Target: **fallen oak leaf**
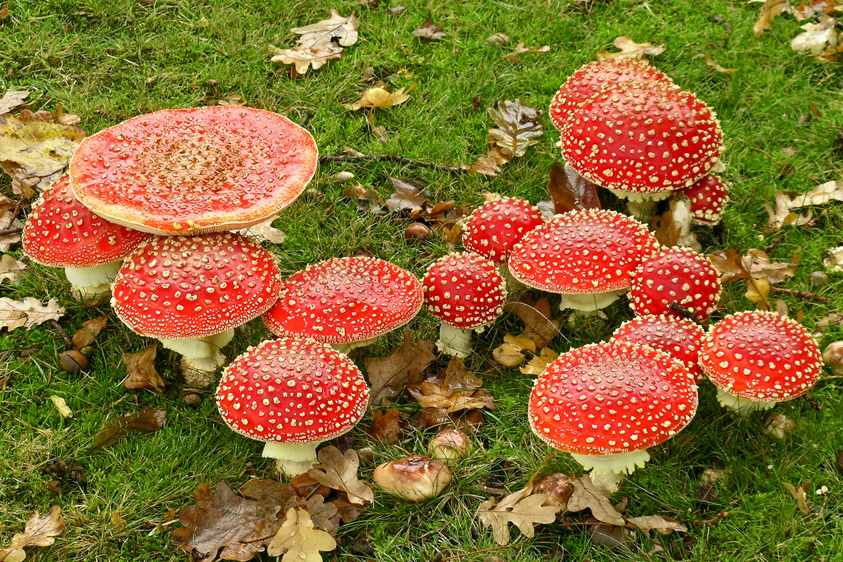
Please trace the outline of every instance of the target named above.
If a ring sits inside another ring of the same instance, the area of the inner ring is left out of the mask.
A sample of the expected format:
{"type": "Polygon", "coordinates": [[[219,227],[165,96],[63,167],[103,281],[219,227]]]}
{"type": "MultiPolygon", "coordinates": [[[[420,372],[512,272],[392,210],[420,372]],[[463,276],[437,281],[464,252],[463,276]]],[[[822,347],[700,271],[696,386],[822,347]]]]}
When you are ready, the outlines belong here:
{"type": "Polygon", "coordinates": [[[618,512],[604,492],[597,489],[592,483],[589,475],[582,475],[571,481],[574,488],[570,498],[568,499],[567,510],[571,512],[578,512],[586,509],[590,509],[593,516],[600,521],[611,525],[622,526],[626,523],[623,516],[618,512]]]}
{"type": "Polygon", "coordinates": [[[291,64],[295,66],[295,70],[297,74],[304,74],[311,68],[315,70],[320,68],[326,64],[329,60],[340,58],[343,53],[343,49],[333,46],[325,48],[313,48],[297,46],[289,49],[278,50],[277,54],[271,57],[271,62],[279,62],[283,64],[291,64]]]}
{"type": "MultiPolygon", "coordinates": [[[[505,341],[504,343],[496,348],[492,350],[493,359],[503,367],[512,368],[519,366],[525,358],[525,356],[523,352],[525,348],[515,343],[505,341]]],[[[508,333],[505,337],[509,336],[511,336],[508,333]]],[[[529,341],[535,345],[530,339],[529,341]]]]}
{"type": "Polygon", "coordinates": [[[0,329],[7,328],[10,332],[21,327],[28,329],[45,322],[61,318],[65,313],[65,309],[59,305],[57,299],[50,299],[46,305],[42,305],[38,299],[29,296],[22,301],[16,301],[12,299],[3,297],[0,301],[0,329]]]}
{"type": "Polygon", "coordinates": [[[435,345],[433,341],[423,340],[415,344],[412,340],[412,333],[409,329],[403,331],[404,342],[392,355],[386,358],[368,358],[365,362],[371,388],[370,393],[370,404],[375,405],[385,398],[395,397],[405,386],[408,381],[419,377],[426,367],[437,358],[433,352],[435,345]]]}
{"type": "Polygon", "coordinates": [[[290,508],[287,512],[283,523],[267,547],[267,553],[271,556],[283,556],[280,562],[322,562],[322,557],[318,552],[335,550],[337,544],[333,537],[327,532],[314,528],[314,524],[307,510],[300,508],[290,508]]]}
{"type": "Polygon", "coordinates": [[[89,452],[95,452],[116,443],[131,431],[138,431],[147,433],[156,432],[162,429],[166,422],[166,410],[162,409],[149,408],[129,415],[105,420],[103,429],[93,437],[93,445],[89,452]]]}
{"type": "Polygon", "coordinates": [[[812,481],[808,481],[798,486],[794,486],[786,482],[782,482],[782,483],[796,501],[798,509],[805,515],[810,515],[811,511],[807,496],[807,490],[812,481]]]}
{"type": "Polygon", "coordinates": [[[535,525],[553,523],[560,508],[552,503],[547,495],[543,493],[533,493],[533,485],[529,485],[523,489],[510,494],[497,503],[493,497],[486,500],[479,505],[475,515],[485,527],[491,527],[496,544],[505,545],[509,543],[510,538],[509,523],[514,524],[525,537],[533,537],[535,533],[535,525]]]}
{"type": "Polygon", "coordinates": [[[43,518],[38,511],[33,511],[27,519],[23,532],[14,535],[8,548],[0,549],[0,562],[19,562],[25,559],[26,555],[23,548],[36,546],[43,547],[52,545],[56,539],[65,529],[65,521],[61,514],[61,508],[56,505],[50,508],[43,518]]]}
{"type": "Polygon", "coordinates": [[[549,364],[558,358],[558,354],[546,346],[540,351],[539,355],[534,356],[525,366],[519,369],[522,374],[539,376],[546,369],[549,364]]]}
{"type": "Polygon", "coordinates": [[[765,205],[769,216],[768,231],[778,231],[784,226],[791,225],[800,226],[811,222],[811,214],[797,215],[792,211],[806,207],[823,205],[832,201],[843,201],[843,181],[830,181],[819,185],[808,192],[791,197],[783,193],[777,193],[775,197],[776,208],[774,213],[769,205],[765,205]]]}
{"type": "Polygon", "coordinates": [[[156,356],[158,344],[155,343],[136,353],[124,353],[122,356],[122,362],[126,365],[128,374],[123,383],[125,389],[132,390],[138,390],[143,389],[152,391],[159,394],[163,393],[164,387],[164,383],[161,377],[155,369],[154,362],[156,356]]]}
{"type": "Polygon", "coordinates": [[[520,63],[518,55],[527,53],[536,54],[543,54],[550,51],[550,45],[545,45],[538,48],[529,48],[523,43],[518,43],[514,51],[501,57],[501,58],[516,64],[520,63]]]}
{"type": "Polygon", "coordinates": [[[30,92],[26,90],[16,91],[18,90],[10,90],[5,92],[2,98],[0,98],[0,115],[10,112],[14,108],[24,104],[24,101],[30,92]]]}
{"type": "Polygon", "coordinates": [[[800,259],[797,253],[792,254],[790,262],[772,262],[768,255],[762,250],[756,249],[750,249],[747,253],[741,260],[741,267],[753,277],[764,277],[771,285],[781,283],[787,278],[793,276],[800,263],[800,259]]]}
{"type": "Polygon", "coordinates": [[[361,95],[360,99],[354,104],[343,104],[344,108],[354,111],[364,108],[388,108],[402,104],[410,99],[409,92],[415,88],[415,83],[406,91],[402,88],[392,93],[388,92],[383,82],[379,82],[377,85],[364,91],[361,95]]]}
{"type": "Polygon", "coordinates": [[[301,27],[291,28],[291,32],[301,36],[298,40],[298,44],[307,48],[324,48],[332,45],[335,38],[340,46],[346,47],[355,44],[358,39],[359,20],[353,14],[348,17],[343,17],[335,10],[331,9],[331,17],[313,24],[301,27]]]}
{"type": "Polygon", "coordinates": [[[446,36],[441,26],[433,24],[432,20],[429,16],[423,24],[412,32],[413,36],[433,41],[437,41],[446,36]]]}
{"type": "Polygon", "coordinates": [[[812,17],[817,14],[825,13],[828,14],[835,10],[837,6],[837,0],[814,0],[813,2],[809,1],[804,1],[793,9],[792,14],[797,21],[801,23],[803,21],[812,17]]]}
{"type": "Polygon", "coordinates": [[[108,320],[108,316],[102,316],[87,321],[83,323],[81,328],[76,332],[72,338],[73,346],[77,349],[81,349],[94,343],[99,333],[103,330],[106,325],[108,320]]]}
{"type": "Polygon", "coordinates": [[[509,162],[515,157],[519,157],[524,155],[528,147],[538,142],[538,138],[543,134],[543,126],[537,121],[541,113],[531,106],[525,105],[520,99],[515,101],[507,100],[499,101],[497,109],[489,107],[488,113],[498,127],[490,129],[487,135],[488,153],[471,164],[462,164],[460,168],[476,174],[495,176],[500,170],[500,166],[509,162]]]}
{"type": "Polygon", "coordinates": [[[648,42],[642,43],[637,43],[628,37],[620,36],[613,41],[613,45],[621,51],[612,53],[605,50],[597,53],[596,57],[598,61],[613,59],[642,59],[647,56],[657,56],[666,50],[666,46],[662,45],[655,46],[648,42]]]}
{"type": "Polygon", "coordinates": [[[778,16],[783,13],[791,13],[793,10],[788,0],[750,0],[754,2],[764,2],[759,17],[753,27],[753,31],[756,37],[758,37],[772,26],[772,21],[778,16]]]}
{"type": "Polygon", "coordinates": [[[395,189],[386,202],[386,206],[390,212],[407,211],[413,216],[419,215],[423,212],[425,205],[432,196],[431,192],[424,186],[426,185],[418,180],[397,178],[390,176],[386,177],[395,189]]]}
{"type": "Polygon", "coordinates": [[[821,15],[819,23],[807,23],[801,26],[805,31],[796,36],[791,42],[791,47],[794,51],[801,52],[809,52],[815,56],[819,55],[825,51],[827,45],[833,48],[837,46],[838,40],[838,35],[835,28],[837,20],[826,15],[821,15]]]}
{"type": "Polygon", "coordinates": [[[354,449],[348,449],[344,454],[336,446],[330,445],[319,450],[318,457],[320,463],[308,471],[308,475],[318,482],[333,489],[345,492],[348,496],[350,502],[362,505],[370,503],[374,500],[374,494],[372,489],[368,484],[357,477],[357,471],[359,467],[359,455],[354,449]]]}
{"type": "Polygon", "coordinates": [[[524,325],[524,331],[519,335],[532,339],[535,343],[537,349],[545,347],[559,334],[559,321],[552,318],[551,305],[546,297],[542,297],[533,304],[523,300],[507,303],[504,307],[505,312],[515,314],[524,325]]]}
{"type": "Polygon", "coordinates": [[[627,522],[649,536],[649,532],[654,530],[661,535],[667,536],[674,532],[687,532],[689,528],[672,518],[655,515],[650,516],[644,516],[627,518],[627,522]]]}
{"type": "Polygon", "coordinates": [[[388,444],[397,444],[399,440],[399,436],[401,432],[400,420],[401,418],[400,411],[396,409],[392,409],[385,411],[375,410],[371,426],[365,431],[371,436],[388,444]]]}
{"type": "Polygon", "coordinates": [[[4,254],[0,260],[0,283],[7,280],[13,285],[18,284],[23,276],[23,273],[26,269],[26,264],[19,260],[8,254],[4,254]]]}

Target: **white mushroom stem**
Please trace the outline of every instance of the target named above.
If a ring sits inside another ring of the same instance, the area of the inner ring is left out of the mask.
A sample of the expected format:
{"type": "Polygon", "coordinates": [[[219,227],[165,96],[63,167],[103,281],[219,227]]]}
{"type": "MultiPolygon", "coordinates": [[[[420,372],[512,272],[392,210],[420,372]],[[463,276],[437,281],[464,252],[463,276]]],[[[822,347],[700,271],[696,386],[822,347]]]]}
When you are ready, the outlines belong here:
{"type": "Polygon", "coordinates": [[[596,311],[606,307],[617,300],[623,295],[628,292],[628,289],[621,289],[621,290],[589,294],[561,294],[560,306],[560,310],[571,309],[590,312],[596,311]]]}
{"type": "Polygon", "coordinates": [[[463,329],[452,326],[444,322],[440,322],[440,336],[436,343],[438,350],[444,353],[455,357],[464,358],[470,354],[471,350],[471,345],[472,329],[463,329]]]}
{"type": "Polygon", "coordinates": [[[354,349],[368,346],[373,344],[377,341],[377,337],[376,337],[356,342],[345,344],[330,344],[332,348],[338,351],[346,354],[350,351],[354,349]]]}
{"type": "Polygon", "coordinates": [[[321,442],[305,443],[291,443],[267,442],[262,453],[263,457],[276,459],[276,466],[279,473],[289,478],[304,474],[318,462],[316,451],[317,445],[321,442]]]}
{"type": "Polygon", "coordinates": [[[232,329],[214,335],[198,338],[172,339],[159,338],[164,347],[179,353],[184,356],[184,363],[190,368],[201,371],[214,371],[225,363],[226,358],[219,350],[230,342],[234,336],[234,330],[232,329]]]}
{"type": "Polygon", "coordinates": [[[117,260],[96,266],[86,267],[64,267],[65,274],[68,280],[72,285],[72,291],[75,296],[82,299],[95,297],[109,293],[110,289],[110,285],[114,280],[122,264],[122,260],[117,260]]]}
{"type": "Polygon", "coordinates": [[[643,467],[650,458],[650,456],[646,449],[642,449],[623,453],[602,455],[583,455],[571,453],[572,457],[586,469],[591,471],[592,476],[604,473],[621,473],[632,474],[638,468],[643,467]]]}
{"type": "Polygon", "coordinates": [[[671,199],[670,205],[671,217],[675,228],[679,235],[676,241],[676,245],[692,249],[697,251],[701,251],[701,245],[695,234],[691,231],[692,221],[692,217],[690,201],[683,193],[671,199]]]}
{"type": "Polygon", "coordinates": [[[650,199],[646,199],[642,200],[631,200],[627,201],[627,211],[636,219],[646,224],[649,224],[655,212],[658,201],[650,199]]]}
{"type": "Polygon", "coordinates": [[[718,387],[717,390],[717,401],[724,407],[734,411],[740,415],[745,416],[755,411],[763,411],[771,409],[778,403],[776,402],[758,401],[741,398],[730,394],[718,387]]]}

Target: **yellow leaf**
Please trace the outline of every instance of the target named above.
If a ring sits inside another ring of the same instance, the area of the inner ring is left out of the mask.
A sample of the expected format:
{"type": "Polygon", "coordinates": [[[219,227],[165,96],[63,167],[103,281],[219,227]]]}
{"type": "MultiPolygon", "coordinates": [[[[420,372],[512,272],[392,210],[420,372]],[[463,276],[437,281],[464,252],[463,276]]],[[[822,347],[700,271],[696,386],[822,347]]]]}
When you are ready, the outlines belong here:
{"type": "Polygon", "coordinates": [[[283,524],[267,547],[267,553],[271,556],[283,556],[280,562],[322,562],[322,557],[318,551],[330,551],[335,549],[337,545],[329,533],[315,528],[308,511],[302,508],[290,508],[287,513],[283,524]]]}
{"type": "Polygon", "coordinates": [[[53,395],[49,397],[53,404],[56,409],[62,418],[68,419],[73,417],[73,413],[71,409],[67,406],[66,401],[62,398],[58,396],[53,395]]]}
{"type": "Polygon", "coordinates": [[[492,350],[494,360],[504,367],[511,368],[518,366],[524,359],[523,348],[511,343],[505,343],[492,350]]]}
{"type": "Polygon", "coordinates": [[[27,520],[24,531],[13,536],[10,547],[0,550],[0,561],[5,562],[23,561],[25,557],[24,547],[41,546],[50,546],[55,542],[55,538],[65,530],[65,522],[62,516],[60,507],[56,505],[52,507],[42,518],[37,510],[32,512],[27,520]]]}
{"type": "Polygon", "coordinates": [[[616,48],[621,50],[619,52],[611,53],[605,50],[596,54],[596,58],[601,61],[611,59],[642,59],[647,56],[656,56],[662,53],[667,48],[663,45],[655,46],[648,42],[642,43],[637,43],[628,37],[622,36],[615,39],[613,43],[616,48]]]}
{"type": "Polygon", "coordinates": [[[788,0],[765,0],[758,19],[753,28],[756,37],[760,36],[763,32],[771,27],[773,19],[782,13],[792,13],[792,8],[788,0]]]}
{"type": "Polygon", "coordinates": [[[414,89],[415,85],[411,86],[406,92],[403,88],[393,93],[388,92],[385,87],[385,84],[381,82],[372,88],[366,90],[362,93],[359,101],[354,104],[342,104],[347,109],[355,111],[364,108],[389,108],[396,105],[400,105],[410,99],[408,93],[414,89]]]}
{"type": "Polygon", "coordinates": [[[523,367],[519,370],[522,374],[533,375],[539,375],[546,369],[549,364],[558,358],[558,354],[549,348],[546,347],[541,350],[540,354],[535,356],[523,367]]]}

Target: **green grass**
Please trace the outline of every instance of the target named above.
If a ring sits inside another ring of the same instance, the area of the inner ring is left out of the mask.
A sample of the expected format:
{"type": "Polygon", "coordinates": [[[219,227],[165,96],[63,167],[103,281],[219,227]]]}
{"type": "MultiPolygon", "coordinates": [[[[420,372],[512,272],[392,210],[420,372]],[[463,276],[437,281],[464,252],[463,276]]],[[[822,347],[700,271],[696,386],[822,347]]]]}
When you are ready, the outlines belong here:
{"type": "MultiPolygon", "coordinates": [[[[825,249],[843,243],[843,206],[828,206],[815,227],[764,234],[764,203],[772,203],[775,191],[801,191],[841,176],[841,155],[833,140],[843,125],[843,74],[838,63],[822,64],[789,49],[799,24],[784,15],[759,39],[751,31],[760,5],[734,1],[686,2],[682,0],[566,2],[419,1],[398,18],[382,7],[365,10],[355,0],[285,2],[159,0],[148,6],[134,0],[12,0],[0,36],[0,89],[31,89],[34,109],[62,107],[81,116],[89,133],[146,111],[206,104],[232,93],[243,97],[248,105],[283,112],[311,129],[323,155],[347,146],[368,154],[388,152],[449,164],[469,163],[485,151],[485,134],[492,123],[485,110],[499,100],[519,98],[544,110],[563,79],[621,35],[668,46],[654,63],[681,86],[697,93],[719,113],[728,147],[725,159],[734,189],[723,226],[700,236],[712,249],[764,247],[781,236],[770,257],[784,259],[798,251],[803,264],[785,287],[809,291],[808,274],[821,268],[825,249]],[[327,17],[331,7],[361,18],[360,39],[342,58],[294,80],[269,62],[270,46],[287,47],[296,40],[288,29],[327,17]],[[388,134],[384,145],[372,135],[364,115],[341,107],[358,99],[368,66],[393,89],[417,84],[412,101],[374,116],[388,134]],[[424,43],[410,34],[429,16],[447,31],[442,42],[424,43]],[[500,58],[520,41],[531,47],[551,45],[549,54],[523,54],[519,65],[500,58]],[[505,49],[488,46],[484,40],[496,31],[513,37],[505,49]],[[735,74],[718,74],[697,56],[706,53],[735,74]],[[779,179],[779,166],[759,150],[794,168],[794,175],[779,179]]],[[[195,410],[181,404],[177,357],[162,349],[157,365],[169,386],[165,396],[123,391],[120,355],[147,345],[114,319],[97,340],[90,373],[69,376],[56,367],[64,343],[50,324],[0,335],[0,547],[22,528],[28,512],[59,503],[69,525],[55,545],[33,560],[94,561],[186,560],[160,526],[167,511],[190,503],[197,484],[227,480],[235,489],[253,477],[272,477],[274,467],[260,456],[260,445],[234,434],[223,425],[210,398],[195,410]],[[153,406],[167,409],[167,428],[153,435],[136,434],[98,453],[85,454],[105,419],[153,406]],[[61,497],[42,486],[52,478],[40,469],[73,458],[85,468],[87,488],[67,484],[61,497]],[[76,416],[62,421],[48,400],[51,395],[64,397],[76,416]]],[[[655,452],[650,466],[632,476],[622,491],[631,515],[661,514],[690,521],[728,510],[730,517],[716,526],[691,527],[688,550],[695,561],[843,560],[843,484],[835,459],[843,447],[843,399],[839,380],[822,381],[811,394],[821,411],[801,399],[776,408],[796,422],[795,430],[781,442],[763,433],[765,415],[738,420],[718,409],[711,386],[703,384],[699,415],[685,432],[655,452]],[[806,482],[831,489],[811,515],[802,515],[782,483],[806,482]],[[727,469],[713,506],[698,505],[693,493],[704,468],[727,469]]],[[[486,361],[505,333],[519,330],[516,319],[507,318],[480,337],[469,365],[480,373],[499,405],[476,438],[477,450],[456,469],[455,483],[442,498],[420,505],[404,504],[381,493],[360,519],[340,529],[336,560],[365,559],[352,545],[367,537],[380,561],[429,560],[496,547],[490,534],[472,517],[489,477],[515,491],[535,470],[577,472],[574,461],[541,445],[524,422],[531,379],[514,371],[490,368],[486,361]],[[501,473],[504,459],[513,467],[501,473]]],[[[344,169],[386,198],[391,192],[386,175],[426,180],[436,200],[450,199],[476,206],[484,190],[542,200],[558,136],[544,115],[547,132],[525,157],[506,165],[498,177],[457,176],[398,164],[322,165],[312,185],[324,197],[299,200],[275,222],[289,237],[275,251],[285,276],[316,260],[366,251],[419,273],[448,250],[443,241],[404,242],[402,221],[361,213],[327,177],[344,169]]],[[[514,531],[511,546],[491,553],[512,561],[577,560],[669,560],[682,554],[673,537],[643,538],[621,550],[595,545],[582,530],[547,525],[531,540],[514,531]],[[657,544],[667,552],[648,556],[657,544]]],[[[36,266],[20,286],[0,285],[2,297],[58,297],[68,309],[61,326],[71,335],[84,321],[109,312],[106,304],[88,309],[70,298],[68,284],[53,270],[36,266]]],[[[609,321],[566,326],[554,345],[558,352],[603,338],[632,313],[622,304],[609,309],[609,321]]],[[[839,277],[815,291],[833,300],[831,305],[785,297],[792,313],[803,310],[808,328],[843,305],[843,283],[839,277]]],[[[358,429],[352,435],[357,445],[374,447],[377,462],[423,450],[428,436],[410,428],[397,448],[378,444],[358,429]]],[[[724,294],[719,314],[753,307],[735,283],[724,294]]],[[[232,356],[268,335],[257,323],[226,352],[232,356]]],[[[422,337],[434,337],[434,322],[424,313],[410,325],[422,337]]],[[[400,341],[395,335],[355,358],[388,354],[400,341]]],[[[417,406],[402,400],[399,407],[411,414],[417,406]]],[[[839,331],[823,336],[824,345],[840,337],[839,331]]],[[[459,559],[479,562],[487,552],[459,559]]]]}

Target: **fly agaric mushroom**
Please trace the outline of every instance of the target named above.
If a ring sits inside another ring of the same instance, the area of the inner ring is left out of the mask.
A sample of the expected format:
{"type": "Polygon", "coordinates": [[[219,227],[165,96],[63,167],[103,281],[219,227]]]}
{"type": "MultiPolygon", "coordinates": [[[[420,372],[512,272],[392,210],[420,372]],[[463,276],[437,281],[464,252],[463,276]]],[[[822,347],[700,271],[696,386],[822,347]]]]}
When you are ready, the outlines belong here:
{"type": "Polygon", "coordinates": [[[369,389],[360,371],[348,357],[325,344],[310,339],[282,338],[263,342],[247,350],[226,367],[216,392],[217,406],[225,422],[235,431],[250,438],[266,442],[262,456],[276,459],[278,471],[290,477],[305,473],[317,462],[316,448],[319,444],[348,432],[364,414],[369,398],[369,389]]]}
{"type": "Polygon", "coordinates": [[[583,346],[563,354],[549,365],[536,381],[529,399],[528,417],[531,428],[539,438],[555,448],[570,453],[575,460],[594,475],[632,473],[638,467],[643,467],[650,457],[647,448],[660,443],[675,435],[689,424],[697,409],[698,395],[694,378],[683,365],[665,353],[646,346],[623,342],[603,343],[583,346]]]}
{"type": "Polygon", "coordinates": [[[699,325],[685,318],[662,315],[646,315],[637,317],[622,324],[613,334],[610,342],[626,342],[649,346],[656,350],[665,352],[682,363],[698,382],[704,380],[704,375],[698,364],[698,358],[701,345],[705,332],[699,325]]]}
{"type": "Polygon", "coordinates": [[[713,174],[708,174],[690,186],[675,192],[674,197],[682,194],[689,198],[691,217],[694,223],[706,226],[712,226],[718,224],[722,218],[727,203],[729,199],[729,185],[719,177],[713,174]]]}
{"type": "Polygon", "coordinates": [[[430,313],[441,321],[440,328],[440,337],[436,344],[440,351],[458,357],[465,357],[469,354],[472,330],[482,331],[484,327],[492,323],[502,314],[506,291],[503,279],[491,262],[478,254],[468,253],[456,253],[442,257],[429,267],[422,280],[425,306],[430,313]]]}
{"type": "Polygon", "coordinates": [[[417,455],[413,455],[402,459],[381,464],[374,471],[373,478],[376,484],[391,494],[416,503],[437,497],[450,484],[452,477],[450,470],[441,462],[417,455]]]}
{"type": "Polygon", "coordinates": [[[608,59],[586,64],[573,73],[560,88],[551,103],[549,113],[552,122],[557,129],[561,131],[568,117],[584,102],[599,92],[616,87],[621,84],[636,82],[642,83],[655,82],[670,87],[675,87],[673,81],[665,74],[653,67],[646,60],[624,59],[608,59]]]}
{"type": "Polygon", "coordinates": [[[270,254],[250,239],[238,234],[225,232],[189,237],[154,237],[128,256],[114,283],[112,305],[118,317],[136,333],[159,339],[165,347],[184,355],[183,366],[200,371],[213,371],[226,360],[219,350],[233,338],[235,328],[262,314],[276,301],[281,283],[281,275],[270,254]]]}
{"type": "Polygon", "coordinates": [[[509,262],[510,272],[517,280],[533,288],[561,294],[560,309],[571,308],[577,310],[594,311],[608,306],[628,290],[633,273],[640,263],[658,250],[658,242],[652,233],[643,225],[634,219],[613,211],[598,209],[589,209],[561,214],[530,232],[514,247],[509,262]]]}
{"type": "Polygon", "coordinates": [[[695,315],[698,320],[702,321],[707,319],[715,309],[720,297],[721,287],[718,273],[707,257],[691,249],[678,247],[669,247],[661,250],[641,263],[635,272],[632,279],[629,296],[630,305],[637,315],[654,314],[667,314],[682,315],[673,306],[678,305],[695,315]]]}
{"type": "Polygon", "coordinates": [[[82,299],[108,293],[110,284],[117,274],[123,258],[151,235],[111,223],[94,214],[77,200],[70,188],[66,174],[48,187],[34,205],[22,233],[22,242],[25,253],[34,261],[43,265],[63,268],[75,294],[82,299]]]}
{"type": "Polygon", "coordinates": [[[721,129],[715,115],[708,106],[693,95],[677,88],[651,82],[621,84],[615,88],[601,92],[584,102],[571,114],[562,131],[562,154],[567,163],[585,178],[610,190],[618,196],[633,200],[662,199],[670,195],[672,191],[690,186],[713,168],[723,150],[721,129]]]}
{"type": "Polygon", "coordinates": [[[497,266],[505,264],[515,244],[521,240],[525,234],[543,224],[544,220],[539,210],[524,199],[512,197],[494,200],[485,203],[473,211],[468,218],[463,229],[463,244],[466,250],[483,256],[497,266]]]}
{"type": "Polygon", "coordinates": [[[288,278],[282,285],[278,302],[264,314],[263,319],[270,331],[279,336],[308,337],[333,346],[343,352],[372,343],[374,339],[409,322],[420,310],[423,300],[421,284],[415,276],[394,264],[372,257],[349,257],[332,259],[314,264],[288,278]]]}
{"type": "Polygon", "coordinates": [[[718,389],[717,397],[721,405],[743,414],[756,410],[765,410],[774,407],[776,403],[796,398],[811,389],[821,373],[822,363],[818,346],[805,328],[797,322],[772,312],[758,311],[737,312],[726,317],[711,327],[703,341],[698,361],[705,373],[718,389]]]}
{"type": "Polygon", "coordinates": [[[318,156],[316,145],[309,132],[285,117],[268,111],[236,106],[216,106],[187,109],[164,110],[135,117],[84,139],[74,154],[69,169],[71,188],[83,204],[108,220],[138,230],[159,234],[188,234],[241,229],[270,219],[294,201],[303,191],[315,172],[318,156]]]}

